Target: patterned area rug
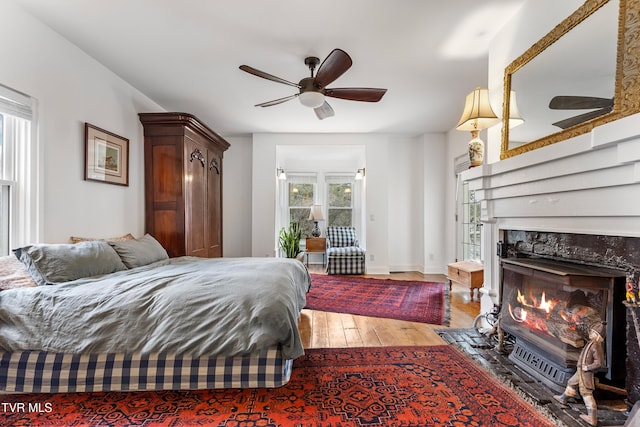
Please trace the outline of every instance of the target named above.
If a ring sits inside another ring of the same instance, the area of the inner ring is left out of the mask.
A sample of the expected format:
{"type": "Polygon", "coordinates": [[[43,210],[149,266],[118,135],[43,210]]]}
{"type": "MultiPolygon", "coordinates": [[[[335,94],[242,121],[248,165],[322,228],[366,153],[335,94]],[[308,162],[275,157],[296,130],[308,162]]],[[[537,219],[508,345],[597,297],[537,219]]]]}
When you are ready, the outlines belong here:
{"type": "Polygon", "coordinates": [[[449,287],[443,283],[368,278],[356,276],[343,276],[311,274],[312,282],[311,289],[307,296],[307,303],[306,308],[315,310],[386,318],[449,326],[449,287]]]}
{"type": "Polygon", "coordinates": [[[231,426],[257,427],[294,426],[310,427],[401,426],[510,426],[550,427],[554,425],[525,401],[452,346],[444,345],[431,347],[357,348],[347,349],[307,349],[307,355],[296,360],[291,381],[285,386],[275,389],[259,389],[204,391],[117,392],[40,395],[5,395],[0,397],[4,409],[0,419],[1,425],[24,426],[231,426]]]}

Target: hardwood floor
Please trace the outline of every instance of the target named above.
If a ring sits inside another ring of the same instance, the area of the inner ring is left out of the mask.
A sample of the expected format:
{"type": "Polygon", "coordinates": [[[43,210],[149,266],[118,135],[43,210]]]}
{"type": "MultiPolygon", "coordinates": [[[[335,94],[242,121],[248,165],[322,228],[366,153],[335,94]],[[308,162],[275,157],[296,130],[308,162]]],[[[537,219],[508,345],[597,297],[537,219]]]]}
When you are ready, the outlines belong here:
{"type": "MultiPolygon", "coordinates": [[[[438,345],[447,343],[434,330],[446,328],[444,326],[347,314],[324,312],[305,309],[302,312],[299,327],[304,348],[359,347],[421,345],[438,345]]],[[[470,298],[469,288],[454,284],[451,293],[450,303],[451,328],[464,328],[471,327],[475,316],[479,313],[480,307],[477,294],[472,302],[470,298]]],[[[406,272],[387,275],[368,275],[364,277],[403,280],[417,280],[437,282],[447,282],[445,275],[426,275],[416,272],[406,272]]],[[[322,269],[310,265],[309,269],[312,273],[323,274],[322,269]]]]}

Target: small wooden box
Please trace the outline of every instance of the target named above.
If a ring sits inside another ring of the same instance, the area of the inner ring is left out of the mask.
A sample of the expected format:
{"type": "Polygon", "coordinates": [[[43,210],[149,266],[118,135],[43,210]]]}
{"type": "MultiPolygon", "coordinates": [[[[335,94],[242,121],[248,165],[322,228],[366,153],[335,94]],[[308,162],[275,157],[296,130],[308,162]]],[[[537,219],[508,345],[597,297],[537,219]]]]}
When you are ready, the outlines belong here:
{"type": "Polygon", "coordinates": [[[322,237],[307,237],[305,245],[306,264],[308,267],[309,259],[309,254],[313,253],[322,254],[323,258],[323,266],[325,265],[326,251],[326,238],[322,237]]]}
{"type": "Polygon", "coordinates": [[[473,300],[474,294],[474,289],[480,289],[483,285],[484,279],[483,268],[483,264],[472,261],[461,261],[459,262],[448,264],[448,275],[450,290],[452,286],[452,281],[469,287],[471,300],[473,300]]]}
{"type": "Polygon", "coordinates": [[[317,238],[313,237],[307,237],[306,240],[306,252],[321,253],[325,252],[326,248],[326,238],[320,237],[317,238]]]}

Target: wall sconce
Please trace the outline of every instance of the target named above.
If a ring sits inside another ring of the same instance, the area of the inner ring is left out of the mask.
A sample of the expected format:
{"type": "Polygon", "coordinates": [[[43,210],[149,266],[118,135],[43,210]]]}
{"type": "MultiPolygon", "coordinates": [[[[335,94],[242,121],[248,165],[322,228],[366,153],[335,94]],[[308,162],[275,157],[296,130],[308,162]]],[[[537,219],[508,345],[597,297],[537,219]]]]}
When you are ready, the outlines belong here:
{"type": "Polygon", "coordinates": [[[321,233],[318,225],[318,221],[324,221],[324,218],[322,209],[322,205],[312,205],[310,212],[309,220],[314,221],[315,225],[312,231],[312,237],[319,237],[321,233]]]}
{"type": "Polygon", "coordinates": [[[365,168],[360,168],[362,169],[358,169],[357,172],[355,176],[355,180],[361,180],[364,178],[365,174],[365,168]]]}
{"type": "Polygon", "coordinates": [[[474,91],[467,95],[463,112],[456,129],[463,131],[471,131],[472,138],[469,142],[469,155],[471,167],[477,166],[483,164],[484,150],[484,143],[478,136],[480,131],[492,126],[500,121],[493,111],[490,104],[489,99],[488,89],[484,89],[476,88],[474,91]]]}
{"type": "Polygon", "coordinates": [[[287,179],[286,174],[284,170],[280,168],[278,168],[276,174],[278,179],[282,180],[286,180],[287,179]]]}

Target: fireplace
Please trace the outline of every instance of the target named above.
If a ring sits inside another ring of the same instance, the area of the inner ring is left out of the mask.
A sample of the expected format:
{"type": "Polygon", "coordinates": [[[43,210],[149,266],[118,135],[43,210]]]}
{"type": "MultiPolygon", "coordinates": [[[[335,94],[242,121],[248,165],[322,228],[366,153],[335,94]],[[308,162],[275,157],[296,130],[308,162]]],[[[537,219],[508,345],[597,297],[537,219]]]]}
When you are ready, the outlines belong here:
{"type": "Polygon", "coordinates": [[[604,345],[606,364],[597,375],[601,382],[624,387],[626,351],[625,343],[626,325],[624,305],[625,273],[619,270],[542,258],[530,257],[526,258],[506,258],[501,260],[502,279],[501,302],[501,326],[504,331],[514,336],[516,341],[514,348],[509,357],[512,361],[554,390],[563,391],[568,379],[575,371],[579,354],[587,339],[590,326],[597,322],[603,322],[607,325],[604,345]]]}

